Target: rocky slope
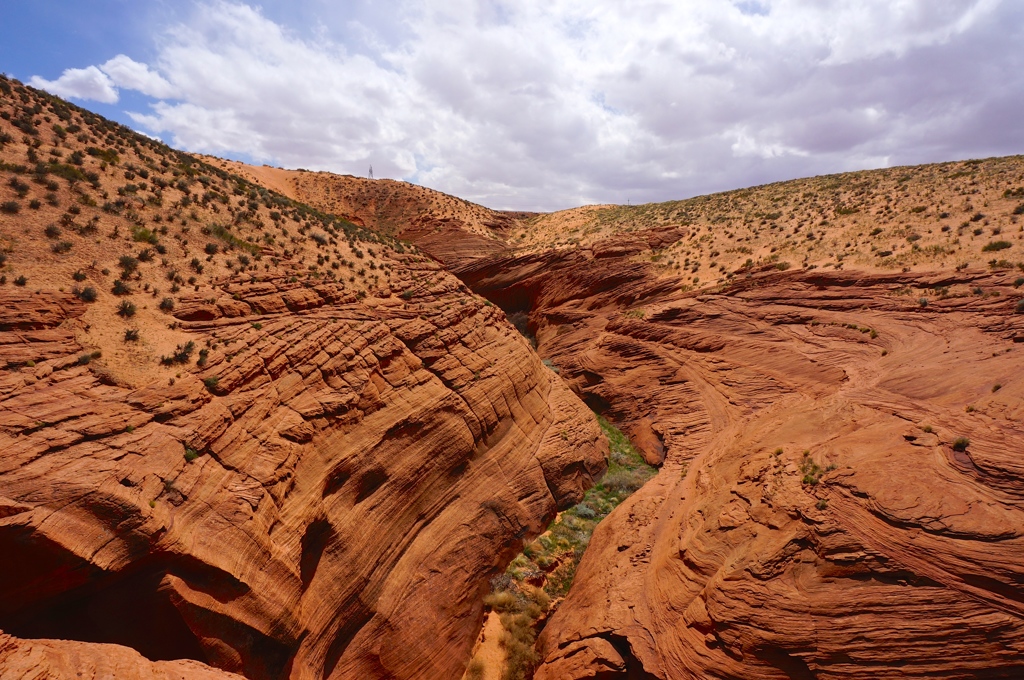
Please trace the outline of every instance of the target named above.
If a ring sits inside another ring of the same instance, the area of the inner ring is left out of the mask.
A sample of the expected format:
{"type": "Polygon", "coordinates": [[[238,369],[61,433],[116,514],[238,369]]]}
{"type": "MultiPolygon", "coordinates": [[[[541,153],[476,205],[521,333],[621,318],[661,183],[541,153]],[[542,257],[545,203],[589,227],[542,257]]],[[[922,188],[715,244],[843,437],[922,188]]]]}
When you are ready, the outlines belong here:
{"type": "Polygon", "coordinates": [[[1024,550],[1021,469],[1024,314],[1017,314],[1021,281],[1016,270],[967,270],[924,273],[746,272],[732,286],[694,293],[629,255],[600,243],[592,249],[489,258],[458,271],[467,284],[503,305],[528,310],[540,353],[551,358],[569,385],[589,403],[619,422],[663,471],[598,526],[567,599],[541,634],[539,678],[619,677],[863,677],[867,667],[873,677],[1017,677],[1024,643],[1024,550]]]}
{"type": "Polygon", "coordinates": [[[538,216],[533,213],[498,211],[418,185],[387,179],[372,179],[303,170],[286,170],[269,166],[251,166],[238,162],[198,156],[215,166],[245,177],[251,181],[326,212],[342,216],[355,223],[414,243],[447,266],[456,266],[506,249],[506,243],[525,222],[538,216]]]}
{"type": "Polygon", "coordinates": [[[431,261],[390,240],[282,197],[12,81],[0,82],[3,272],[0,293],[0,583],[0,676],[13,677],[225,677],[232,671],[250,678],[434,678],[460,675],[483,617],[487,581],[562,508],[576,502],[604,469],[607,447],[590,412],[541,362],[501,313],[431,261]]]}
{"type": "Polygon", "coordinates": [[[540,636],[538,678],[674,678],[1017,677],[1024,672],[1024,537],[1021,417],[1024,327],[1020,218],[1024,184],[1020,157],[804,180],[674,204],[628,208],[597,207],[532,218],[502,251],[453,262],[453,271],[469,286],[518,317],[569,386],[594,408],[617,422],[663,471],[598,526],[570,591],[540,636]],[[776,215],[756,212],[781,203],[776,215]]]}
{"type": "Polygon", "coordinates": [[[239,672],[248,677],[459,677],[480,626],[487,581],[604,471],[605,445],[581,400],[619,425],[660,472],[597,526],[568,594],[540,632],[538,678],[1014,678],[1024,674],[1023,400],[1024,166],[1021,158],[990,159],[815,178],[652,206],[595,206],[546,215],[498,213],[403,183],[196,161],[19,86],[7,84],[2,203],[21,202],[0,220],[5,252],[0,344],[7,368],[0,379],[0,554],[20,556],[0,563],[0,668],[13,677],[61,676],[75,666],[100,678],[112,666],[138,676],[239,672]],[[503,310],[532,338],[538,353],[505,322],[503,310]],[[98,286],[94,302],[75,287],[98,286]]]}

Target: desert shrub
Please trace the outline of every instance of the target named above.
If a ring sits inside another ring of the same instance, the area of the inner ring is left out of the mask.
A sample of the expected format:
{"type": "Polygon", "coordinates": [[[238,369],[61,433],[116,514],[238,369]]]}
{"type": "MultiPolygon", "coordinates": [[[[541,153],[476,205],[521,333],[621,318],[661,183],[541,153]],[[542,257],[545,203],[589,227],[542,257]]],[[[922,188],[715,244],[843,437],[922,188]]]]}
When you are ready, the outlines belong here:
{"type": "Polygon", "coordinates": [[[596,515],[595,510],[585,503],[579,503],[572,509],[575,511],[576,515],[585,519],[593,519],[596,515]]]}
{"type": "Polygon", "coordinates": [[[79,282],[86,280],[87,277],[85,273],[80,270],[76,270],[72,276],[74,281],[79,282]]]}
{"type": "Polygon", "coordinates": [[[218,251],[218,246],[214,243],[207,243],[204,248],[204,251],[209,255],[215,255],[218,251]]]}
{"type": "Polygon", "coordinates": [[[11,200],[0,203],[0,211],[7,214],[17,214],[20,210],[20,205],[17,201],[11,200]]]}
{"type": "Polygon", "coordinates": [[[39,199],[32,199],[29,203],[29,208],[35,210],[39,210],[42,204],[39,199]]]}
{"type": "Polygon", "coordinates": [[[51,247],[52,252],[56,254],[63,254],[71,251],[73,244],[69,241],[59,241],[59,242],[52,244],[51,247]]]}
{"type": "Polygon", "coordinates": [[[970,444],[970,440],[966,437],[959,437],[954,440],[952,446],[953,450],[959,452],[967,451],[966,450],[970,444]]]}
{"type": "Polygon", "coordinates": [[[117,309],[117,314],[125,318],[129,318],[134,316],[136,312],[136,305],[128,300],[122,300],[117,309]]]}
{"type": "Polygon", "coordinates": [[[124,255],[119,258],[118,263],[122,271],[121,275],[123,279],[126,278],[137,270],[139,263],[138,259],[129,255],[124,255]]]}
{"type": "Polygon", "coordinates": [[[647,478],[642,471],[634,470],[621,470],[608,473],[601,481],[601,484],[610,491],[618,493],[630,494],[637,490],[646,482],[647,478]]]}
{"type": "Polygon", "coordinates": [[[139,330],[135,329],[126,329],[124,333],[124,342],[133,342],[139,340],[139,330]]]}
{"type": "Polygon", "coordinates": [[[982,247],[982,251],[986,252],[990,252],[1003,250],[1012,247],[1012,245],[1009,241],[997,240],[989,243],[982,247]]]}
{"type": "Polygon", "coordinates": [[[76,286],[73,290],[73,294],[80,299],[86,302],[94,302],[97,298],[97,293],[96,289],[90,286],[80,289],[76,286]]]}
{"type": "Polygon", "coordinates": [[[465,674],[466,680],[481,680],[485,677],[486,669],[485,663],[480,659],[472,659],[468,665],[465,674]]]}
{"type": "Polygon", "coordinates": [[[140,262],[149,262],[153,260],[154,256],[153,251],[148,248],[143,248],[138,254],[136,259],[140,262]]]}
{"type": "Polygon", "coordinates": [[[131,294],[132,292],[131,288],[126,282],[121,279],[117,279],[114,283],[112,289],[112,293],[119,296],[131,294]]]}
{"type": "Polygon", "coordinates": [[[195,348],[195,344],[192,340],[185,343],[177,345],[174,352],[171,356],[165,356],[161,358],[161,364],[168,365],[178,363],[184,364],[188,362],[195,348]]]}
{"type": "Polygon", "coordinates": [[[172,311],[174,307],[174,298],[166,297],[162,299],[159,305],[160,310],[168,312],[172,311]]]}
{"type": "Polygon", "coordinates": [[[506,653],[506,664],[501,680],[527,680],[532,677],[533,672],[539,660],[539,656],[534,648],[535,632],[532,627],[532,620],[524,614],[502,614],[501,619],[504,630],[501,637],[500,642],[506,653]]]}
{"type": "Polygon", "coordinates": [[[22,287],[27,284],[27,276],[21,275],[14,279],[14,284],[22,287]]]}
{"type": "Polygon", "coordinates": [[[157,243],[158,237],[156,233],[146,227],[137,226],[132,229],[132,237],[135,242],[147,242],[154,245],[157,243]]]}
{"type": "Polygon", "coordinates": [[[1024,299],[1020,299],[1016,304],[1015,309],[1016,313],[1024,313],[1024,299]]]}
{"type": "Polygon", "coordinates": [[[203,380],[204,384],[208,390],[213,391],[216,389],[219,383],[219,376],[209,376],[203,380]]]}

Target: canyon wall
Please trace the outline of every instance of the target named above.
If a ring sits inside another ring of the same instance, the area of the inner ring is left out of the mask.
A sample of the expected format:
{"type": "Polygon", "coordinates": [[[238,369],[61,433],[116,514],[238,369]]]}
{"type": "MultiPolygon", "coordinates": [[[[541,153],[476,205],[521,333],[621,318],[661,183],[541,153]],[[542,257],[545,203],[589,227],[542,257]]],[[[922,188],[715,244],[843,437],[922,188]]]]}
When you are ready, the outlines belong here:
{"type": "MultiPolygon", "coordinates": [[[[174,311],[182,332],[207,354],[202,366],[183,365],[177,377],[133,389],[89,359],[76,337],[86,303],[63,293],[0,288],[0,350],[4,366],[0,392],[0,626],[16,638],[53,639],[44,648],[7,638],[0,655],[5,678],[63,647],[77,658],[107,655],[82,643],[112,643],[133,648],[150,660],[193,659],[252,678],[434,678],[460,675],[478,628],[488,581],[560,508],[572,504],[604,469],[606,448],[591,413],[540,361],[500,312],[423,258],[408,256],[395,290],[416,290],[415,297],[382,292],[363,298],[336,284],[305,285],[284,280],[223,281],[215,297],[184,296],[174,311]]],[[[137,677],[161,677],[147,661],[137,677]]]]}
{"type": "Polygon", "coordinates": [[[1009,272],[890,273],[750,271],[718,290],[696,293],[613,247],[481,259],[456,271],[472,288],[511,308],[527,310],[540,355],[550,358],[574,392],[621,423],[661,472],[598,526],[570,592],[541,634],[539,678],[695,678],[1018,677],[1024,670],[1024,466],[1024,410],[1024,315],[1016,314],[1017,276],[1009,272]]]}

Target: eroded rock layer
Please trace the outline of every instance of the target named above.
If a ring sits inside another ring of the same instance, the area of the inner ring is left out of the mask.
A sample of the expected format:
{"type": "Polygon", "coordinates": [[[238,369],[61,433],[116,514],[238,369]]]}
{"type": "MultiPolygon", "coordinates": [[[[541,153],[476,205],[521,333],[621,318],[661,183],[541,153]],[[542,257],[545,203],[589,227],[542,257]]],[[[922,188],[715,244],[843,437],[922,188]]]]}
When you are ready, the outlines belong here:
{"type": "Polygon", "coordinates": [[[1024,400],[1024,315],[1016,314],[1015,274],[967,270],[945,274],[876,274],[763,271],[740,277],[730,287],[706,294],[682,292],[678,281],[652,276],[646,264],[592,250],[479,260],[458,272],[475,289],[514,309],[527,309],[541,355],[550,357],[576,392],[617,419],[662,471],[598,527],[568,596],[541,635],[539,678],[710,678],[1019,677],[1024,671],[1024,400]]]}
{"type": "MultiPolygon", "coordinates": [[[[175,378],[132,389],[84,358],[74,332],[85,304],[69,294],[0,289],[0,351],[8,367],[0,377],[0,590],[0,626],[9,634],[0,653],[0,668],[22,668],[25,654],[104,656],[97,642],[132,647],[150,660],[193,659],[252,678],[440,678],[460,675],[480,622],[488,575],[501,570],[526,535],[538,533],[559,507],[575,502],[603,469],[606,450],[591,414],[538,359],[497,308],[483,302],[428,260],[409,255],[394,290],[416,290],[404,299],[388,290],[359,297],[340,284],[225,280],[214,297],[181,300],[173,313],[205,359],[196,367],[194,352],[175,378]]],[[[120,677],[165,677],[148,661],[129,673],[131,649],[110,660],[120,677]]]]}

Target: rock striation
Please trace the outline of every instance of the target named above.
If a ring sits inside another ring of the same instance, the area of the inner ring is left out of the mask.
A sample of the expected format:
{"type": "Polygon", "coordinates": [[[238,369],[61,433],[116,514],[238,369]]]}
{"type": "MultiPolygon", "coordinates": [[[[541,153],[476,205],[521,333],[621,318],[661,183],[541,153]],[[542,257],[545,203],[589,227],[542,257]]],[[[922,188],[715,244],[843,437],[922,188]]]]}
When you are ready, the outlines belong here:
{"type": "Polygon", "coordinates": [[[834,678],[875,677],[1018,677],[1024,670],[1024,472],[1019,453],[1023,448],[1024,315],[1016,314],[1015,274],[965,269],[954,273],[751,272],[717,291],[689,292],[611,243],[596,248],[481,259],[457,271],[471,287],[503,305],[527,311],[540,354],[550,358],[573,390],[618,421],[662,471],[598,526],[570,592],[541,634],[539,678],[834,678]]]}
{"type": "MultiPolygon", "coordinates": [[[[340,284],[307,285],[284,280],[224,281],[218,298],[182,299],[174,313],[204,365],[183,364],[178,377],[132,389],[110,383],[103,372],[84,362],[71,324],[86,305],[70,295],[0,290],[0,349],[7,364],[0,386],[0,555],[0,625],[9,636],[0,651],[3,676],[42,656],[64,669],[72,658],[107,659],[105,642],[132,648],[151,661],[192,659],[250,678],[435,678],[461,674],[483,614],[481,602],[489,576],[501,570],[526,537],[539,533],[558,508],[574,503],[604,468],[606,450],[591,414],[540,361],[497,308],[472,295],[430,261],[409,255],[398,290],[415,289],[415,298],[381,290],[376,297],[356,296],[340,284]],[[78,640],[32,644],[25,639],[78,640]]],[[[169,677],[171,667],[146,663],[118,677],[169,677]]],[[[125,650],[94,667],[126,669],[143,658],[125,650]]]]}

